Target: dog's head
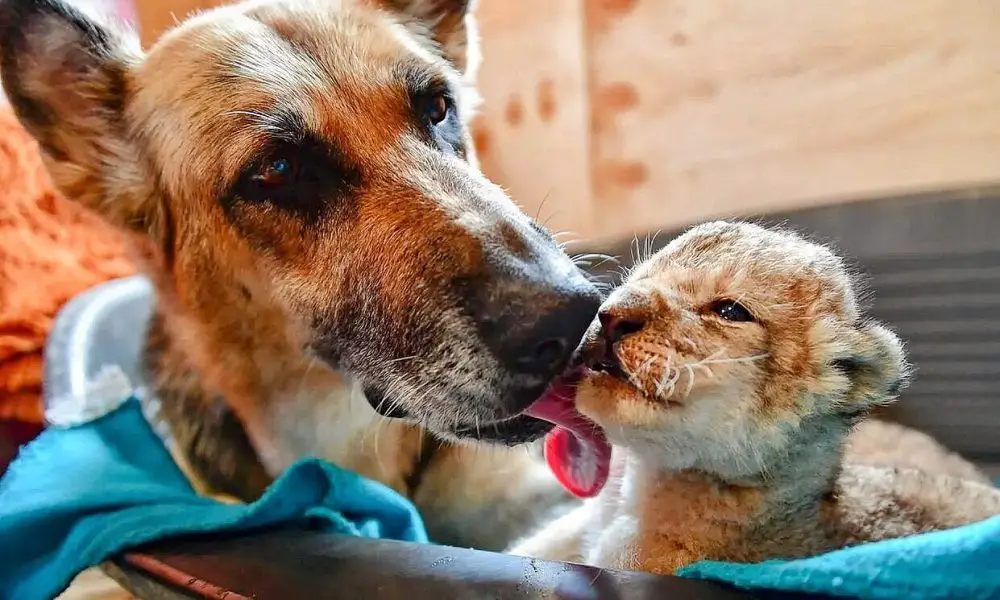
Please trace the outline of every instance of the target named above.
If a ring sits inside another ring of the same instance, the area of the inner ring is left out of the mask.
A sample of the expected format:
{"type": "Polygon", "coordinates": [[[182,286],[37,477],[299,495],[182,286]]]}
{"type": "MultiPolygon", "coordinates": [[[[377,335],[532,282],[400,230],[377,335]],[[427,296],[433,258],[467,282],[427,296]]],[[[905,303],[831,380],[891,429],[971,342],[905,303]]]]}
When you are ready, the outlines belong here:
{"type": "Polygon", "coordinates": [[[161,296],[202,336],[203,367],[242,344],[261,372],[274,374],[276,360],[296,364],[316,358],[359,382],[373,406],[384,414],[412,418],[443,434],[467,435],[476,430],[508,442],[536,437],[548,428],[520,414],[563,369],[599,304],[599,295],[549,234],[520,211],[501,189],[484,178],[476,165],[467,125],[474,103],[470,83],[476,60],[469,0],[262,0],[225,7],[190,18],[143,53],[131,34],[98,22],[59,0],[1,0],[0,43],[3,86],[21,121],[40,143],[53,179],[66,196],[94,209],[122,229],[152,242],[161,296]]]}

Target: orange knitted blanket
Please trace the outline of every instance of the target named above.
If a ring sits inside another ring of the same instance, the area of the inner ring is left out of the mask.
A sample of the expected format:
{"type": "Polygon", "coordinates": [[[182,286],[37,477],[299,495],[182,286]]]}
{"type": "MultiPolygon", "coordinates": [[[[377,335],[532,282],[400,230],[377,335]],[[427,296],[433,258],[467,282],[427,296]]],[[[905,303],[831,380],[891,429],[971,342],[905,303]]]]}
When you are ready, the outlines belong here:
{"type": "Polygon", "coordinates": [[[126,257],[124,238],[91,213],[55,193],[43,167],[36,144],[20,126],[7,103],[0,96],[0,418],[38,423],[42,422],[41,393],[42,351],[55,314],[69,298],[103,281],[133,273],[135,268],[126,257]]]}

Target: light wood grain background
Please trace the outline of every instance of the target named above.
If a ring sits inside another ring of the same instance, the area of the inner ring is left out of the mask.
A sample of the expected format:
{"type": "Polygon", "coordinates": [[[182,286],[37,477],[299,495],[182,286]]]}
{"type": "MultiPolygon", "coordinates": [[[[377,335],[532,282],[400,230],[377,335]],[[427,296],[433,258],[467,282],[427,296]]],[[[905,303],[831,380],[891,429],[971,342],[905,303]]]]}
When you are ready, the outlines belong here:
{"type": "MultiPolygon", "coordinates": [[[[1000,0],[478,0],[484,61],[479,82],[486,102],[475,132],[486,173],[506,187],[526,211],[558,230],[570,230],[583,239],[602,241],[719,216],[750,214],[906,192],[968,186],[1000,181],[1000,0]]],[[[136,10],[147,41],[173,20],[209,0],[139,0],[136,10]]]]}

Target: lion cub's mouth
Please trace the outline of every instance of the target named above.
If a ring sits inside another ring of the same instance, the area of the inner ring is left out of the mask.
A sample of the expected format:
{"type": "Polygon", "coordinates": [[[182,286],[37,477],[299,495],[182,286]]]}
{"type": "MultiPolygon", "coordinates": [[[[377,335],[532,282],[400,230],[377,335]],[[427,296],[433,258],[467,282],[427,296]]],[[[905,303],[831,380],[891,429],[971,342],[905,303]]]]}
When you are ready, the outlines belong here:
{"type": "Polygon", "coordinates": [[[626,371],[612,346],[602,341],[589,344],[582,357],[584,376],[589,377],[606,377],[626,386],[650,403],[659,404],[666,406],[672,402],[661,399],[648,388],[643,381],[626,371]]]}
{"type": "Polygon", "coordinates": [[[629,377],[622,368],[620,363],[617,358],[609,354],[608,356],[602,357],[586,365],[588,369],[596,373],[603,373],[626,382],[630,381],[629,377]]]}

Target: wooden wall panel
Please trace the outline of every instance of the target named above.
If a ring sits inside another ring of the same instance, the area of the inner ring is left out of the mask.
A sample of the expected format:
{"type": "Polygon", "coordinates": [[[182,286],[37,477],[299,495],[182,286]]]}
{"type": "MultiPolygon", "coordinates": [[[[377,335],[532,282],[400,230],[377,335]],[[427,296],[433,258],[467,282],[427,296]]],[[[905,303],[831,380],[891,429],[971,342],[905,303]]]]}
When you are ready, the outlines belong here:
{"type": "Polygon", "coordinates": [[[937,188],[1000,180],[1000,3],[996,0],[843,0],[821,3],[799,0],[588,0],[589,61],[594,123],[593,149],[596,214],[601,236],[630,235],[636,229],[667,227],[719,215],[759,212],[907,190],[937,188]]]}
{"type": "Polygon", "coordinates": [[[532,216],[536,215],[554,229],[586,236],[594,231],[589,175],[589,113],[587,92],[582,0],[480,0],[478,11],[484,60],[479,75],[479,87],[484,100],[475,130],[482,166],[487,175],[508,189],[512,197],[532,216]]]}

